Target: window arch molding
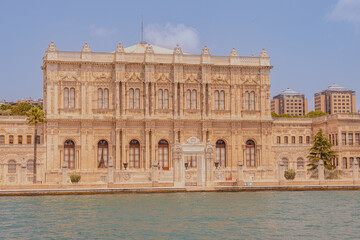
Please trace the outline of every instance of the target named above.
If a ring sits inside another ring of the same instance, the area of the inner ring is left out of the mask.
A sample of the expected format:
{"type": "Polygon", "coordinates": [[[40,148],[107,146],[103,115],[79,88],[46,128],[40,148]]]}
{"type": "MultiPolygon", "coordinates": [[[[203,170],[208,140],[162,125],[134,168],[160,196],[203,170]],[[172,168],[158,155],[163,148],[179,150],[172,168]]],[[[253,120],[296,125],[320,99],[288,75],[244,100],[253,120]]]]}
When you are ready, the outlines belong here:
{"type": "Polygon", "coordinates": [[[251,167],[256,167],[256,148],[257,144],[255,140],[253,139],[247,139],[245,143],[245,152],[246,166],[251,167]]]}
{"type": "Polygon", "coordinates": [[[108,167],[109,153],[109,142],[107,139],[103,139],[103,138],[99,140],[98,139],[97,146],[97,167],[100,168],[104,168],[108,167]]]}
{"type": "Polygon", "coordinates": [[[170,145],[168,140],[163,138],[158,141],[158,146],[157,144],[158,150],[158,162],[162,169],[165,170],[169,170],[170,159],[170,145]]]}
{"type": "Polygon", "coordinates": [[[67,141],[64,141],[64,162],[67,163],[68,169],[75,169],[75,143],[73,140],[69,139],[65,140],[67,141]]]}
{"type": "Polygon", "coordinates": [[[219,138],[215,143],[216,152],[215,159],[216,162],[219,162],[219,166],[222,167],[226,167],[227,148],[227,142],[223,138],[219,138]]]}
{"type": "Polygon", "coordinates": [[[15,160],[12,159],[8,161],[8,173],[16,173],[17,169],[16,163],[17,164],[15,160]]]}

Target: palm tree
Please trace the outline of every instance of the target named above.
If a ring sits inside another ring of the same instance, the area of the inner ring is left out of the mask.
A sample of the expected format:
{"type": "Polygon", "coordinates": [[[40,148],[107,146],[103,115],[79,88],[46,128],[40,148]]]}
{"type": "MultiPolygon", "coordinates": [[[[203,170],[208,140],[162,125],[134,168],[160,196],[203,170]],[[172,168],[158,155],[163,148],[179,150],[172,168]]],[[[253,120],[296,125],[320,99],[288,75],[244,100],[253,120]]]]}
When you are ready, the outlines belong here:
{"type": "Polygon", "coordinates": [[[33,179],[33,183],[35,183],[37,182],[36,177],[37,173],[36,164],[36,159],[37,141],[37,123],[41,123],[45,121],[45,114],[43,110],[38,107],[32,107],[27,113],[28,118],[27,119],[28,123],[34,125],[34,165],[33,172],[34,170],[33,179]]]}

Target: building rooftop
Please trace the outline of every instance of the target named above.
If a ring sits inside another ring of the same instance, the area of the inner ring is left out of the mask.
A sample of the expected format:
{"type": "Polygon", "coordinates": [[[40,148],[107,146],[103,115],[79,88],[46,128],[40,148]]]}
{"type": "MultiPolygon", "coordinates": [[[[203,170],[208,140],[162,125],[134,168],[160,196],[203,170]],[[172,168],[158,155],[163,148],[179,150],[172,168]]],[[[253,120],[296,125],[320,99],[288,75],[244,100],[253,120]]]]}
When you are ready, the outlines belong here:
{"type": "Polygon", "coordinates": [[[347,89],[337,84],[333,83],[333,84],[329,86],[326,90],[327,91],[349,91],[349,89],[347,89]]]}
{"type": "Polygon", "coordinates": [[[281,92],[281,95],[300,95],[300,93],[299,93],[294,90],[290,88],[288,88],[284,90],[281,92]]]}
{"type": "MultiPolygon", "coordinates": [[[[148,43],[141,43],[128,47],[124,48],[124,51],[127,53],[140,53],[144,54],[146,52],[146,48],[148,45],[148,43]]],[[[161,47],[155,45],[151,45],[153,50],[155,54],[173,54],[174,50],[173,49],[169,49],[161,47]]]]}

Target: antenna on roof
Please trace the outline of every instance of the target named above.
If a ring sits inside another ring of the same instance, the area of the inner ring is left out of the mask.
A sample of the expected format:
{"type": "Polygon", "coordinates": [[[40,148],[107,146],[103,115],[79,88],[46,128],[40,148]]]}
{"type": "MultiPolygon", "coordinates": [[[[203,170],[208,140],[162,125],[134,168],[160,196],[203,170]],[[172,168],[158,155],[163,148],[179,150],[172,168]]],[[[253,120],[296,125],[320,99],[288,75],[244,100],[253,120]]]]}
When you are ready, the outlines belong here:
{"type": "Polygon", "coordinates": [[[141,16],[141,42],[142,44],[146,42],[143,41],[143,16],[141,16]]]}

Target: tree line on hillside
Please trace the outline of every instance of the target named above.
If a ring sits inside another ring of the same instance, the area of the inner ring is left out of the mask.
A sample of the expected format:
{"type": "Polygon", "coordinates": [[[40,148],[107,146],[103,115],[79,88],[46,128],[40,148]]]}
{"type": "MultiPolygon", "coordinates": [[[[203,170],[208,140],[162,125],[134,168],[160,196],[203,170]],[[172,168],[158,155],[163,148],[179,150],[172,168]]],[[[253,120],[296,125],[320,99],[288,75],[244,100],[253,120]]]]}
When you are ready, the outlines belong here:
{"type": "Polygon", "coordinates": [[[9,104],[4,104],[0,106],[0,116],[28,116],[28,112],[33,108],[37,108],[41,110],[43,110],[43,106],[42,105],[34,106],[30,104],[25,102],[21,102],[13,106],[9,104]]]}

